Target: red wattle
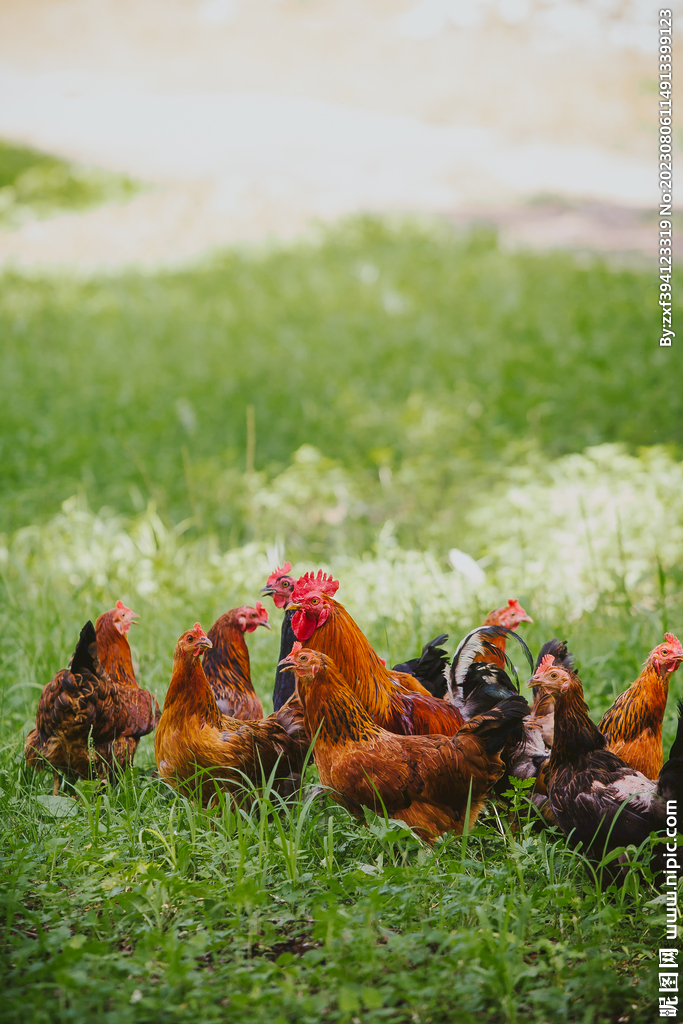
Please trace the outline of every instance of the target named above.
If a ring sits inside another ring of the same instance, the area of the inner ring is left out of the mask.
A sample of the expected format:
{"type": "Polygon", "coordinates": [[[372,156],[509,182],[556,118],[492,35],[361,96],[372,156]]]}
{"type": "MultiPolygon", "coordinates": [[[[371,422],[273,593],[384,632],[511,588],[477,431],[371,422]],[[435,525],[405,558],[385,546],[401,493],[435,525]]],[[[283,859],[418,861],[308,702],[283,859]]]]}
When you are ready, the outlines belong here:
{"type": "Polygon", "coordinates": [[[307,641],[314,633],[318,625],[318,620],[314,618],[309,618],[303,610],[297,610],[292,617],[292,628],[297,639],[302,643],[307,641]]]}
{"type": "Polygon", "coordinates": [[[274,603],[276,607],[280,609],[283,608],[288,599],[282,594],[275,593],[271,595],[274,603]]]}

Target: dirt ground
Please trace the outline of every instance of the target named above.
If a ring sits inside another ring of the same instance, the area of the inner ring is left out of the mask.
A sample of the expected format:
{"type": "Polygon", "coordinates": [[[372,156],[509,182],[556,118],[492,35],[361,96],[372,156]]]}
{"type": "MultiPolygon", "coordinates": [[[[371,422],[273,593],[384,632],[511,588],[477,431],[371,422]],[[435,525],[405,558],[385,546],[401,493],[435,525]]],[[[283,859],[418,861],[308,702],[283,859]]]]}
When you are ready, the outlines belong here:
{"type": "Polygon", "coordinates": [[[85,267],[184,260],[233,241],[294,236],[315,219],[327,220],[359,210],[445,214],[459,224],[482,218],[498,224],[508,245],[565,245],[653,255],[656,243],[657,4],[649,0],[238,0],[4,0],[0,5],[0,133],[96,165],[128,172],[151,185],[127,205],[108,205],[81,215],[64,215],[0,233],[0,260],[22,264],[67,263],[85,267]]]}

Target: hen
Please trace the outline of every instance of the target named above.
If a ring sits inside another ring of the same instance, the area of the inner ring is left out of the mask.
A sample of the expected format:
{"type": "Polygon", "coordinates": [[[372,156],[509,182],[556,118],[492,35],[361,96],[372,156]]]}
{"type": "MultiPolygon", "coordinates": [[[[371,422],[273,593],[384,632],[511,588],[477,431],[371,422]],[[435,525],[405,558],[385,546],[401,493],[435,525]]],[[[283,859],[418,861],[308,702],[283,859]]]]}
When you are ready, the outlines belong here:
{"type": "Polygon", "coordinates": [[[609,748],[633,768],[651,779],[656,779],[663,765],[662,726],[667,702],[670,678],[683,662],[683,647],[676,636],[666,632],[664,642],[652,650],[640,675],[630,687],[618,697],[601,719],[599,727],[607,739],[609,748]]]}
{"type": "Polygon", "coordinates": [[[332,797],[359,819],[364,806],[404,821],[430,843],[447,830],[462,834],[469,801],[469,828],[473,826],[493,785],[504,771],[499,754],[511,729],[516,729],[529,708],[525,700],[515,694],[492,711],[465,724],[454,738],[441,735],[398,736],[379,727],[363,706],[329,657],[297,644],[284,663],[292,666],[297,676],[297,690],[303,706],[307,732],[316,737],[313,754],[323,785],[332,789],[332,797]]]}
{"type": "Polygon", "coordinates": [[[122,765],[132,762],[141,737],[153,731],[160,717],[160,710],[156,698],[148,691],[140,688],[136,679],[128,637],[130,626],[136,624],[137,614],[118,600],[115,607],[99,616],[95,625],[97,644],[97,657],[101,668],[116,685],[120,702],[125,708],[125,727],[115,742],[117,761],[122,765]]]}
{"type": "Polygon", "coordinates": [[[136,682],[126,634],[136,614],[118,601],[116,607],[98,618],[96,628],[88,621],[81,631],[80,638],[68,669],[59,672],[44,688],[39,701],[35,727],[25,741],[25,758],[37,771],[52,766],[55,796],[59,791],[61,774],[87,778],[94,774],[105,780],[112,780],[116,765],[123,767],[132,762],[140,737],[152,731],[158,719],[158,704],[150,693],[139,688],[136,682]]]}
{"type": "MultiPolygon", "coordinates": [[[[553,655],[545,655],[529,684],[542,686],[554,695],[555,705],[554,741],[547,768],[548,804],[557,823],[574,844],[580,842],[589,858],[597,863],[613,848],[642,843],[650,833],[665,828],[666,799],[683,799],[683,774],[680,770],[680,752],[663,769],[657,783],[627,765],[623,759],[607,748],[607,740],[590,719],[580,679],[572,669],[558,665],[553,655]]],[[[660,847],[655,853],[653,867],[663,869],[663,851],[660,847]]],[[[616,879],[620,875],[608,867],[608,877],[616,879]]]]}
{"type": "Polygon", "coordinates": [[[218,618],[209,631],[208,635],[212,646],[203,657],[203,667],[221,713],[233,718],[250,721],[263,718],[263,708],[251,682],[249,653],[244,636],[245,632],[254,632],[260,625],[270,630],[267,611],[258,601],[256,607],[242,606],[228,611],[218,618]]]}
{"type": "Polygon", "coordinates": [[[297,639],[308,647],[327,655],[337,666],[363,707],[367,710],[377,725],[391,732],[404,735],[441,733],[447,735],[454,735],[463,723],[463,717],[457,709],[445,701],[431,696],[412,676],[388,670],[348,612],[333,598],[340,584],[319,570],[317,576],[306,574],[297,581],[289,608],[294,611],[292,626],[297,639]]]}
{"type": "MultiPolygon", "coordinates": [[[[296,638],[291,625],[293,610],[285,610],[281,631],[280,653],[277,666],[273,694],[273,708],[276,712],[292,695],[294,691],[294,678],[291,672],[285,671],[280,667],[280,663],[291,651],[296,638]]],[[[292,568],[291,563],[286,562],[281,568],[277,568],[268,578],[265,587],[261,590],[262,594],[271,595],[276,608],[285,608],[292,596],[295,581],[289,574],[292,568]]]]}
{"type": "Polygon", "coordinates": [[[272,775],[275,789],[284,795],[291,792],[301,770],[309,744],[304,727],[301,711],[292,702],[264,720],[247,722],[221,714],[201,663],[201,655],[212,648],[211,641],[198,622],[192,629],[182,634],[176,645],[171,680],[155,739],[155,756],[161,778],[174,787],[191,795],[198,795],[204,805],[208,805],[218,789],[225,790],[238,802],[250,782],[257,792],[272,775]]]}

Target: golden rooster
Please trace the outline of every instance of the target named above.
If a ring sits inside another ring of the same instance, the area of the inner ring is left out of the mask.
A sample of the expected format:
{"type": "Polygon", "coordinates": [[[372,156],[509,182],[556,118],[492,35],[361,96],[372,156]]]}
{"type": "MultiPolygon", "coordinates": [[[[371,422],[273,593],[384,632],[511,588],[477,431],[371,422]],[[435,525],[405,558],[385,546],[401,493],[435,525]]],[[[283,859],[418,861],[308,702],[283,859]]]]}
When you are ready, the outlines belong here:
{"type": "Polygon", "coordinates": [[[194,627],[181,635],[175,648],[171,680],[155,739],[155,756],[161,778],[172,786],[192,795],[199,793],[203,804],[208,805],[218,789],[224,790],[239,801],[248,781],[258,790],[274,771],[274,787],[283,794],[290,793],[302,768],[309,744],[300,711],[288,704],[265,720],[246,722],[221,714],[201,663],[201,656],[212,647],[211,641],[198,622],[194,627]]]}
{"type": "Polygon", "coordinates": [[[381,728],[366,710],[328,656],[297,643],[282,664],[291,666],[297,677],[297,691],[302,704],[308,733],[316,737],[313,754],[323,785],[332,789],[331,797],[360,819],[363,806],[402,820],[430,843],[447,830],[462,834],[469,801],[469,828],[473,826],[493,785],[503,775],[504,767],[499,754],[511,730],[517,729],[529,706],[521,696],[513,695],[491,711],[465,724],[454,737],[441,735],[400,736],[381,728]]]}
{"type": "Polygon", "coordinates": [[[95,773],[103,780],[112,780],[116,765],[123,767],[132,762],[140,737],[152,731],[158,721],[159,705],[151,693],[140,689],[135,678],[127,635],[136,614],[118,600],[116,607],[100,616],[95,628],[90,621],[84,626],[68,669],[60,671],[44,688],[39,701],[35,727],[25,741],[25,758],[37,771],[52,766],[55,796],[59,793],[60,773],[85,778],[95,773]]]}
{"type": "Polygon", "coordinates": [[[657,779],[663,763],[662,726],[667,702],[670,678],[683,662],[683,647],[677,637],[670,633],[666,633],[664,642],[652,650],[639,677],[619,696],[601,719],[598,727],[608,740],[609,748],[633,768],[651,779],[657,779]]]}
{"type": "Polygon", "coordinates": [[[263,718],[263,707],[251,684],[249,652],[245,640],[245,632],[253,633],[260,625],[270,630],[267,611],[261,603],[257,602],[256,607],[244,606],[232,609],[220,616],[208,632],[212,646],[203,657],[203,667],[214,694],[219,710],[229,717],[250,721],[263,718]]]}
{"type": "Polygon", "coordinates": [[[317,576],[307,573],[297,581],[289,609],[294,611],[292,627],[297,639],[308,647],[327,655],[337,665],[363,707],[367,710],[377,725],[396,734],[436,734],[454,735],[463,724],[463,717],[459,710],[443,700],[433,697],[411,675],[389,671],[345,608],[333,598],[340,584],[319,570],[317,576]]]}

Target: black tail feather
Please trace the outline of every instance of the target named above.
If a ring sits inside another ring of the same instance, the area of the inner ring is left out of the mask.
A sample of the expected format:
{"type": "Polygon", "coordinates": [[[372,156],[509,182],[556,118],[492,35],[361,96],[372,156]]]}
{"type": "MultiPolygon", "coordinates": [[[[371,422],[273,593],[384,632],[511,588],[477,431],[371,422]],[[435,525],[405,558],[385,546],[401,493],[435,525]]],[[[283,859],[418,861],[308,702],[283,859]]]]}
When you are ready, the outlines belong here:
{"type": "Polygon", "coordinates": [[[96,642],[96,637],[95,628],[89,619],[81,630],[79,640],[71,660],[69,668],[72,673],[81,673],[85,670],[93,674],[96,674],[97,667],[95,659],[90,649],[92,644],[96,642]]]}
{"type": "Polygon", "coordinates": [[[520,734],[523,719],[529,714],[529,706],[525,698],[517,694],[513,694],[485,713],[470,720],[464,727],[484,737],[485,747],[489,754],[501,752],[509,737],[520,734]]]}
{"type": "Polygon", "coordinates": [[[449,658],[447,651],[438,645],[448,641],[448,634],[441,634],[424,645],[421,656],[403,663],[393,666],[393,671],[411,674],[434,696],[443,698],[447,688],[445,674],[449,658]]]}

